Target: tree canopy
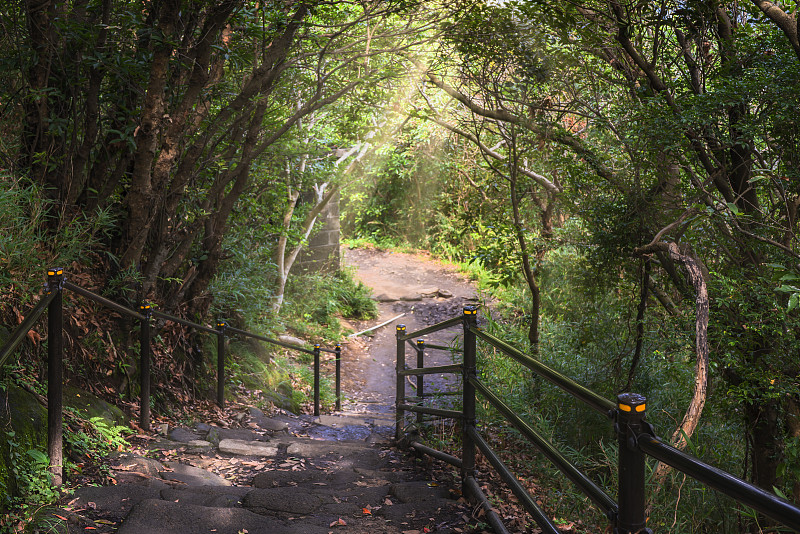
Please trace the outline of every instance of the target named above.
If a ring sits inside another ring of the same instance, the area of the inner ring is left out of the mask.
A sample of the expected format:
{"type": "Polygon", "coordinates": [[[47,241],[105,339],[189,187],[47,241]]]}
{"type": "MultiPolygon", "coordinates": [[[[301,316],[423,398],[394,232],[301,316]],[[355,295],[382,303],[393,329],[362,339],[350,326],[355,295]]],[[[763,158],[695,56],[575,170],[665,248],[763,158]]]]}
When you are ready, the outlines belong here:
{"type": "MultiPolygon", "coordinates": [[[[9,226],[26,217],[42,222],[51,241],[71,228],[106,252],[110,289],[135,301],[159,295],[165,307],[204,315],[229,273],[244,274],[253,259],[269,264],[268,290],[278,310],[292,260],[312,231],[316,216],[333,193],[343,193],[346,229],[354,236],[410,242],[489,270],[493,288],[515,287],[518,308],[511,314],[525,330],[526,346],[545,359],[555,352],[550,341],[561,338],[587,359],[587,380],[604,381],[609,395],[631,387],[658,396],[657,378],[676,370],[674,444],[687,447],[708,405],[746,437],[740,467],[759,486],[784,488],[800,501],[800,336],[800,244],[797,231],[800,202],[800,50],[796,2],[643,2],[614,0],[469,2],[255,2],[240,0],[20,0],[0,7],[0,104],[2,173],[9,190],[9,226]],[[18,205],[27,192],[44,191],[44,197],[29,214],[18,205]],[[593,359],[590,346],[599,339],[620,348],[593,359]],[[588,336],[590,316],[609,331],[588,336]],[[314,189],[316,201],[302,201],[314,189]]],[[[9,273],[20,256],[4,244],[9,273]]]]}

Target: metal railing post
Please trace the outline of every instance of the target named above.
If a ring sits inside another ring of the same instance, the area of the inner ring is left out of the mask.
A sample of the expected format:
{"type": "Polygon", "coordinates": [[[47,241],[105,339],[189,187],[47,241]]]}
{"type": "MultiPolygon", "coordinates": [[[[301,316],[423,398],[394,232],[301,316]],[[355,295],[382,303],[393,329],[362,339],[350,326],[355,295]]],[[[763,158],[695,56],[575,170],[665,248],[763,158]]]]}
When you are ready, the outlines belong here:
{"type": "Polygon", "coordinates": [[[404,411],[400,407],[405,401],[405,377],[401,374],[405,369],[405,340],[400,339],[400,336],[405,335],[406,327],[403,323],[396,326],[396,336],[397,340],[396,345],[396,420],[395,437],[396,441],[400,441],[404,433],[404,411]]]}
{"type": "Polygon", "coordinates": [[[633,393],[624,393],[617,396],[617,421],[614,428],[618,435],[619,457],[618,504],[619,508],[617,524],[614,534],[633,534],[641,532],[652,532],[646,527],[645,459],[645,455],[638,446],[637,438],[644,430],[643,421],[646,409],[646,397],[633,393]]]}
{"type": "Polygon", "coordinates": [[[341,353],[342,349],[341,344],[337,343],[334,348],[335,352],[335,369],[336,409],[337,411],[341,411],[341,353]]]}
{"type": "Polygon", "coordinates": [[[464,495],[468,495],[469,491],[466,478],[474,476],[475,466],[475,452],[476,446],[469,429],[476,429],[476,390],[470,379],[477,378],[477,339],[475,333],[470,329],[477,327],[477,306],[465,306],[463,310],[464,343],[463,362],[463,413],[464,417],[462,433],[462,466],[461,470],[462,480],[462,491],[464,495]]]}
{"type": "Polygon", "coordinates": [[[320,344],[315,344],[313,349],[314,357],[314,416],[320,416],[320,348],[321,348],[320,344]]]}
{"type": "Polygon", "coordinates": [[[140,427],[144,430],[149,430],[150,424],[150,364],[151,360],[150,337],[150,328],[151,308],[150,304],[140,305],[140,312],[144,317],[140,322],[140,427]]]}
{"type": "Polygon", "coordinates": [[[57,292],[48,308],[48,388],[47,392],[48,408],[48,454],[50,461],[50,470],[53,485],[60,486],[63,481],[63,437],[62,418],[63,396],[63,347],[62,332],[63,328],[62,287],[64,280],[63,269],[59,268],[48,269],[47,292],[57,292]]]}
{"type": "Polygon", "coordinates": [[[217,321],[217,369],[218,376],[217,393],[217,403],[220,408],[224,408],[224,401],[225,365],[226,356],[225,351],[225,331],[227,324],[223,321],[217,321]]]}
{"type": "MultiPolygon", "coordinates": [[[[417,359],[417,368],[424,368],[424,353],[425,343],[424,339],[419,339],[416,341],[417,359]]],[[[423,391],[424,386],[423,375],[417,375],[416,380],[416,387],[418,400],[420,405],[423,405],[424,389],[423,391]]],[[[417,424],[422,426],[423,420],[423,414],[419,411],[417,414],[417,424]]]]}

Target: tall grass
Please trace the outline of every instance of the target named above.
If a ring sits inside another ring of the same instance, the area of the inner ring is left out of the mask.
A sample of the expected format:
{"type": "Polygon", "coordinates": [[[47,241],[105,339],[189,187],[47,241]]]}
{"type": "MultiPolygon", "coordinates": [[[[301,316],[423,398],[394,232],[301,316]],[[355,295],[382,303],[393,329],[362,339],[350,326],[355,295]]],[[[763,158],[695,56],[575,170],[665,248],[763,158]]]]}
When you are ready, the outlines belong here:
{"type": "Polygon", "coordinates": [[[42,188],[26,180],[0,174],[0,288],[8,288],[15,285],[20,289],[35,290],[41,283],[45,269],[58,266],[67,268],[75,262],[87,264],[90,260],[90,253],[96,251],[115,229],[116,221],[110,210],[99,210],[92,214],[85,214],[69,217],[64,214],[57,203],[46,198],[42,188]]]}

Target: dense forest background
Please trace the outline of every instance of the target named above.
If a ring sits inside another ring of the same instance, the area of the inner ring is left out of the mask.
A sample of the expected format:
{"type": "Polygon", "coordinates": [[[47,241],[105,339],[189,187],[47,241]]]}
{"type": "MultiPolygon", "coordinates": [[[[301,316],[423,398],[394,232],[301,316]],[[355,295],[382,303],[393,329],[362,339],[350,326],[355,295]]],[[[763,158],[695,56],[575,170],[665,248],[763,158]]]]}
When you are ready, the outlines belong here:
{"type": "MultiPolygon", "coordinates": [[[[644,2],[608,0],[438,3],[407,1],[281,2],[148,0],[19,0],[0,6],[0,319],[11,329],[37,293],[45,268],[58,265],[100,292],[135,305],[146,300],[187,318],[230,317],[249,327],[277,327],[298,250],[314,230],[316,217],[334,195],[342,195],[346,233],[384,245],[412,244],[482,271],[484,288],[508,303],[494,326],[554,366],[610,396],[627,389],[646,394],[659,433],[713,463],[800,502],[800,245],[797,234],[800,199],[800,46],[796,2],[644,2]]],[[[574,413],[543,387],[521,379],[508,393],[572,429],[564,440],[603,477],[608,452],[589,422],[579,430],[574,413]]],[[[686,497],[669,505],[694,510],[669,531],[735,531],[743,520],[724,516],[714,496],[687,482],[686,497]]],[[[189,363],[199,348],[177,334],[172,341],[189,363]]],[[[652,474],[665,485],[683,487],[684,479],[659,467],[652,474]]],[[[132,364],[121,357],[110,381],[123,384],[132,364]]],[[[105,325],[114,322],[103,316],[80,319],[105,325]]],[[[16,364],[38,373],[36,361],[16,364]]],[[[35,336],[28,352],[42,354],[35,336]]],[[[88,368],[98,354],[84,353],[88,368]]],[[[124,336],[125,325],[110,325],[124,336]]]]}

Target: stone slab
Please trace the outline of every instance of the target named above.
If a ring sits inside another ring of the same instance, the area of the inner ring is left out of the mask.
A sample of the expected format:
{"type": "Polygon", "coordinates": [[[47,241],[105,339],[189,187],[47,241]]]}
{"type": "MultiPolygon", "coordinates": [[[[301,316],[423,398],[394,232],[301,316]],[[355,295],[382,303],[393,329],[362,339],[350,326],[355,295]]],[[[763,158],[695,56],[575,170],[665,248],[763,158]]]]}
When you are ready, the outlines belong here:
{"type": "Polygon", "coordinates": [[[288,423],[273,418],[267,417],[263,417],[255,418],[255,422],[262,428],[271,432],[275,432],[286,431],[289,427],[288,423]]]}
{"type": "Polygon", "coordinates": [[[169,462],[165,464],[172,471],[163,471],[158,474],[165,480],[174,480],[192,486],[230,486],[231,482],[216,474],[200,468],[176,462],[169,462]]]}
{"type": "Polygon", "coordinates": [[[237,439],[223,439],[219,444],[218,448],[221,453],[245,456],[251,456],[272,457],[277,456],[279,451],[277,446],[269,445],[264,442],[239,440],[237,439]]]}
{"type": "Polygon", "coordinates": [[[293,490],[288,492],[285,488],[267,488],[263,489],[255,489],[248,493],[242,501],[242,506],[247,509],[259,514],[268,515],[279,513],[305,515],[312,514],[324,504],[323,500],[320,496],[304,491],[293,490]]]}
{"type": "Polygon", "coordinates": [[[291,442],[287,446],[287,455],[294,456],[312,458],[334,454],[335,455],[344,456],[359,450],[367,454],[373,450],[362,443],[355,444],[347,442],[321,441],[304,440],[291,442]]]}
{"type": "Polygon", "coordinates": [[[116,517],[123,517],[130,511],[133,506],[144,500],[151,499],[156,499],[160,497],[160,492],[169,488],[167,484],[159,479],[144,479],[138,484],[122,484],[111,486],[89,486],[76,489],[73,494],[68,500],[72,503],[73,508],[97,508],[109,513],[116,517]],[[72,502],[73,498],[78,500],[72,502]]]}
{"type": "Polygon", "coordinates": [[[431,501],[444,500],[449,497],[449,491],[447,487],[435,485],[435,483],[424,481],[412,481],[408,482],[393,484],[390,488],[389,493],[404,503],[415,503],[431,501]]]}
{"type": "Polygon", "coordinates": [[[201,437],[187,428],[177,427],[170,430],[168,437],[172,441],[183,443],[188,443],[191,441],[197,440],[201,437]]]}
{"type": "Polygon", "coordinates": [[[184,504],[189,504],[217,508],[225,508],[237,506],[241,500],[253,488],[247,487],[240,487],[232,486],[228,487],[210,486],[205,486],[201,487],[188,487],[183,489],[175,488],[169,488],[161,490],[160,495],[161,499],[184,504]]]}
{"type": "Polygon", "coordinates": [[[133,481],[142,479],[142,477],[129,476],[138,474],[151,478],[159,478],[159,472],[163,470],[163,466],[159,461],[149,458],[143,457],[132,453],[119,452],[110,454],[107,458],[109,461],[111,470],[114,471],[117,480],[130,478],[133,481]]]}
{"type": "Polygon", "coordinates": [[[145,500],[136,505],[123,523],[117,534],[193,534],[213,532],[217,534],[238,534],[245,530],[250,534],[326,534],[330,530],[320,526],[304,525],[300,528],[276,519],[259,515],[242,508],[212,508],[188,504],[184,504],[161,500],[145,500]]]}

